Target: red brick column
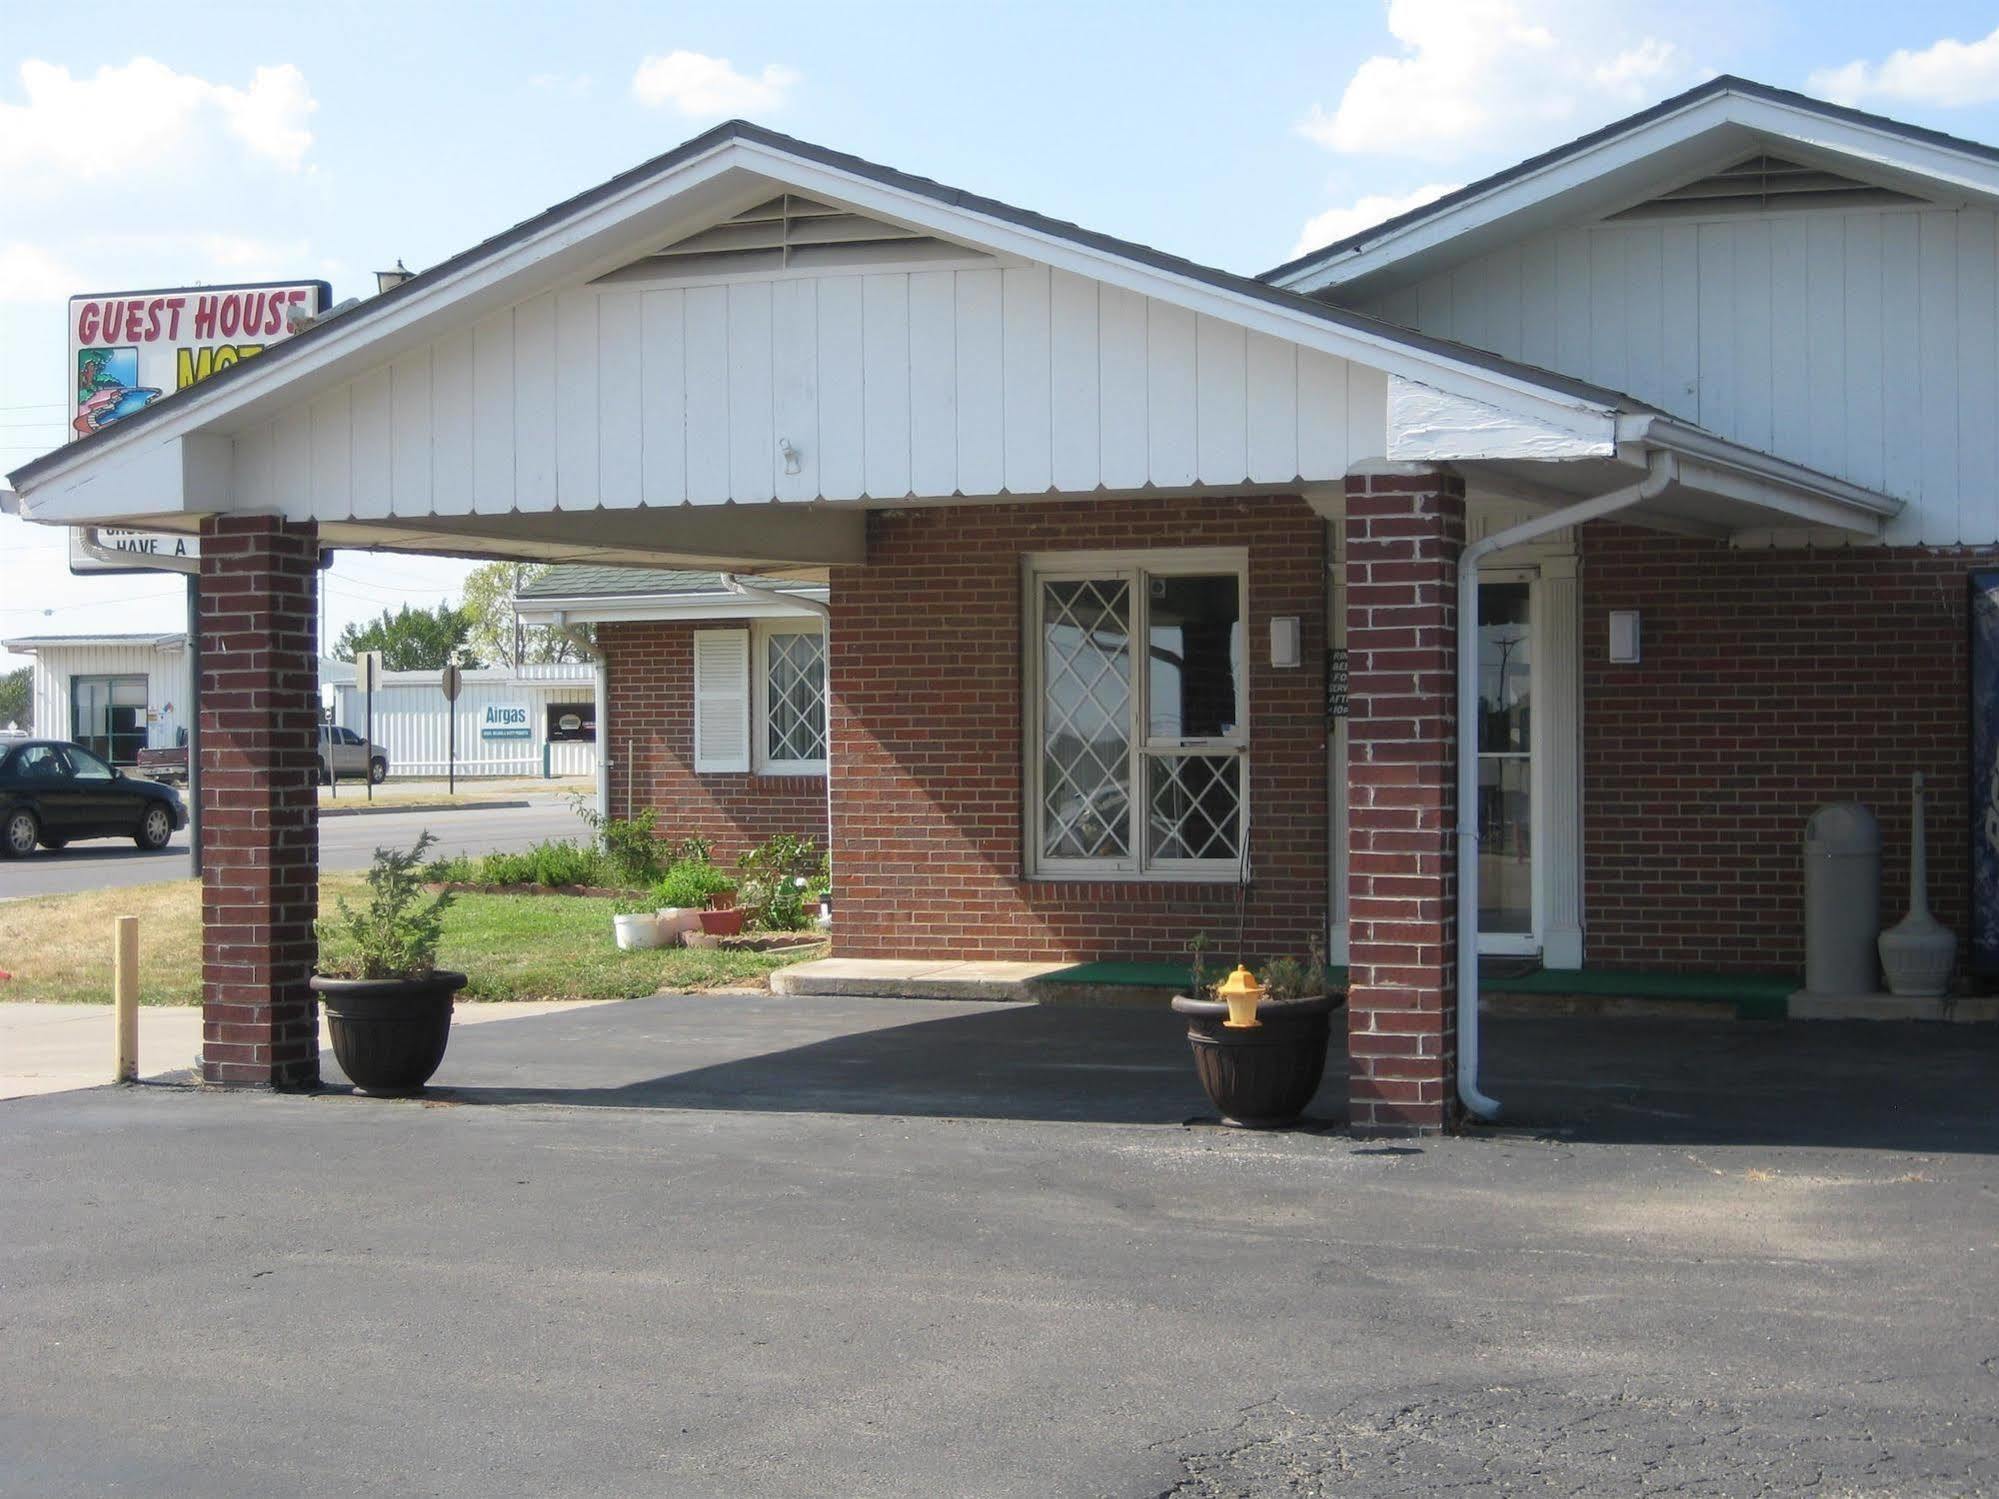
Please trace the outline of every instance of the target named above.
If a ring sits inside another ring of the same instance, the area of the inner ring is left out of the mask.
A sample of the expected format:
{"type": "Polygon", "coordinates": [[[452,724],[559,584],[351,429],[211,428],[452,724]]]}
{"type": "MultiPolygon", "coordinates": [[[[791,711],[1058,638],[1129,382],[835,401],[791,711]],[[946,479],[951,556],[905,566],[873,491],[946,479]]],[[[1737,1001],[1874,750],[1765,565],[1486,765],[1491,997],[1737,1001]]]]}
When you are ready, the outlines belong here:
{"type": "Polygon", "coordinates": [[[263,517],[221,516],[203,521],[199,620],[203,653],[200,701],[203,843],[203,1076],[210,1084],[310,1088],[319,1080],[316,1005],[307,985],[317,955],[314,928],[318,891],[314,741],[318,697],[315,631],[316,526],[263,517]]]}
{"type": "Polygon", "coordinates": [[[1453,839],[1456,765],[1456,566],[1465,538],[1464,488],[1455,476],[1422,471],[1352,476],[1345,482],[1346,617],[1349,660],[1348,855],[1350,997],[1348,1010],[1350,1123],[1356,1134],[1371,1136],[1437,1132],[1455,1119],[1456,866],[1453,839]]]}

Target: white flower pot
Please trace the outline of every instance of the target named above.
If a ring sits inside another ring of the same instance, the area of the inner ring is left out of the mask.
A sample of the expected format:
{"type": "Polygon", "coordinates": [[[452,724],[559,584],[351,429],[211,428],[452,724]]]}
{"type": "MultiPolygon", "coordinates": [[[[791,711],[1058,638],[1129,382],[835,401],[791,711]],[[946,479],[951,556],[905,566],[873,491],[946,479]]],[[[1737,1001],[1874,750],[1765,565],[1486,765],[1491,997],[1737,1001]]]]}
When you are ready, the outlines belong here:
{"type": "Polygon", "coordinates": [[[700,916],[697,908],[660,908],[657,914],[657,923],[660,939],[660,945],[668,947],[682,945],[682,939],[687,932],[700,929],[700,916]]]}
{"type": "Polygon", "coordinates": [[[653,912],[614,914],[614,928],[617,945],[621,950],[640,950],[657,948],[662,945],[657,917],[653,912]]]}

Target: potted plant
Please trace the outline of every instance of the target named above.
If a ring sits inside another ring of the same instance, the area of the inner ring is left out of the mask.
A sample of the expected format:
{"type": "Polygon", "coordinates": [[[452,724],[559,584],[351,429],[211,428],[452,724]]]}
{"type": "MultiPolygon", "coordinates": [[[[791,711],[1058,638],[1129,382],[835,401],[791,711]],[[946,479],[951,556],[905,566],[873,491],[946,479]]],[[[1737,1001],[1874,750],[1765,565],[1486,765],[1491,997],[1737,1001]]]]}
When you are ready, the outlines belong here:
{"type": "Polygon", "coordinates": [[[650,891],[642,894],[621,896],[616,899],[613,910],[614,936],[620,950],[647,950],[662,946],[662,937],[657,912],[657,903],[650,891]]]}
{"type": "Polygon", "coordinates": [[[425,897],[422,856],[435,840],[426,830],[408,852],[378,849],[366,877],[370,899],[358,911],[343,897],[337,902],[338,918],[320,923],[321,963],[309,983],[325,1007],[336,1060],[358,1092],[382,1097],[419,1093],[438,1068],[447,1046],[455,993],[467,984],[466,975],[435,967],[444,913],[454,898],[449,892],[425,897]]]}
{"type": "Polygon", "coordinates": [[[706,907],[711,893],[707,883],[687,861],[673,865],[654,886],[651,893],[662,945],[676,946],[687,932],[701,929],[701,913],[706,907]]]}
{"type": "Polygon", "coordinates": [[[1287,957],[1265,964],[1259,976],[1243,965],[1221,982],[1213,981],[1204,964],[1206,939],[1197,936],[1189,946],[1193,956],[1191,992],[1171,1001],[1174,1012],[1187,1018],[1187,1034],[1200,1084],[1228,1126],[1271,1129],[1294,1123],[1308,1106],[1323,1077],[1333,1013],[1344,1004],[1344,996],[1331,992],[1322,945],[1313,937],[1307,962],[1287,957]]]}
{"type": "Polygon", "coordinates": [[[716,877],[709,898],[709,905],[699,913],[699,918],[702,931],[709,936],[733,936],[742,932],[746,914],[736,903],[737,883],[716,870],[716,877]]]}

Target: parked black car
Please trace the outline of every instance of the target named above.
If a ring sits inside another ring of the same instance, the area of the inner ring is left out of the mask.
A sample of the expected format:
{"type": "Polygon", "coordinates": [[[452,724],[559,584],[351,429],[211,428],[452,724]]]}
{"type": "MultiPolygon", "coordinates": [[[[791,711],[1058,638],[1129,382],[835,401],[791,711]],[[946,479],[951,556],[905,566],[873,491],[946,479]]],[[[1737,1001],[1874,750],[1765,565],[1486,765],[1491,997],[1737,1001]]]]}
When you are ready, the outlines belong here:
{"type": "Polygon", "coordinates": [[[141,849],[158,850],[188,821],[184,802],[173,788],[125,774],[82,746],[60,741],[32,740],[13,746],[0,746],[0,857],[22,857],[32,852],[37,845],[54,851],[79,838],[131,837],[141,849]]]}

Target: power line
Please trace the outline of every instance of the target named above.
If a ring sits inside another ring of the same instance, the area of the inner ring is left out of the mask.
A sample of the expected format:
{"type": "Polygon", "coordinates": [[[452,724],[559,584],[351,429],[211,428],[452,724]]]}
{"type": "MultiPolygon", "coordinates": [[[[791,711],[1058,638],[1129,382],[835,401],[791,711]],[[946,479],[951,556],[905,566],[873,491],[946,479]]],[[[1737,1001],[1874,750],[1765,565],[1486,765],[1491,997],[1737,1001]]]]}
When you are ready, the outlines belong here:
{"type": "MultiPolygon", "coordinates": [[[[102,609],[109,606],[103,600],[39,607],[0,608],[0,614],[24,614],[43,615],[66,612],[84,608],[102,609]]],[[[171,598],[182,598],[185,594],[177,592],[124,597],[115,601],[119,606],[171,598]]]]}

